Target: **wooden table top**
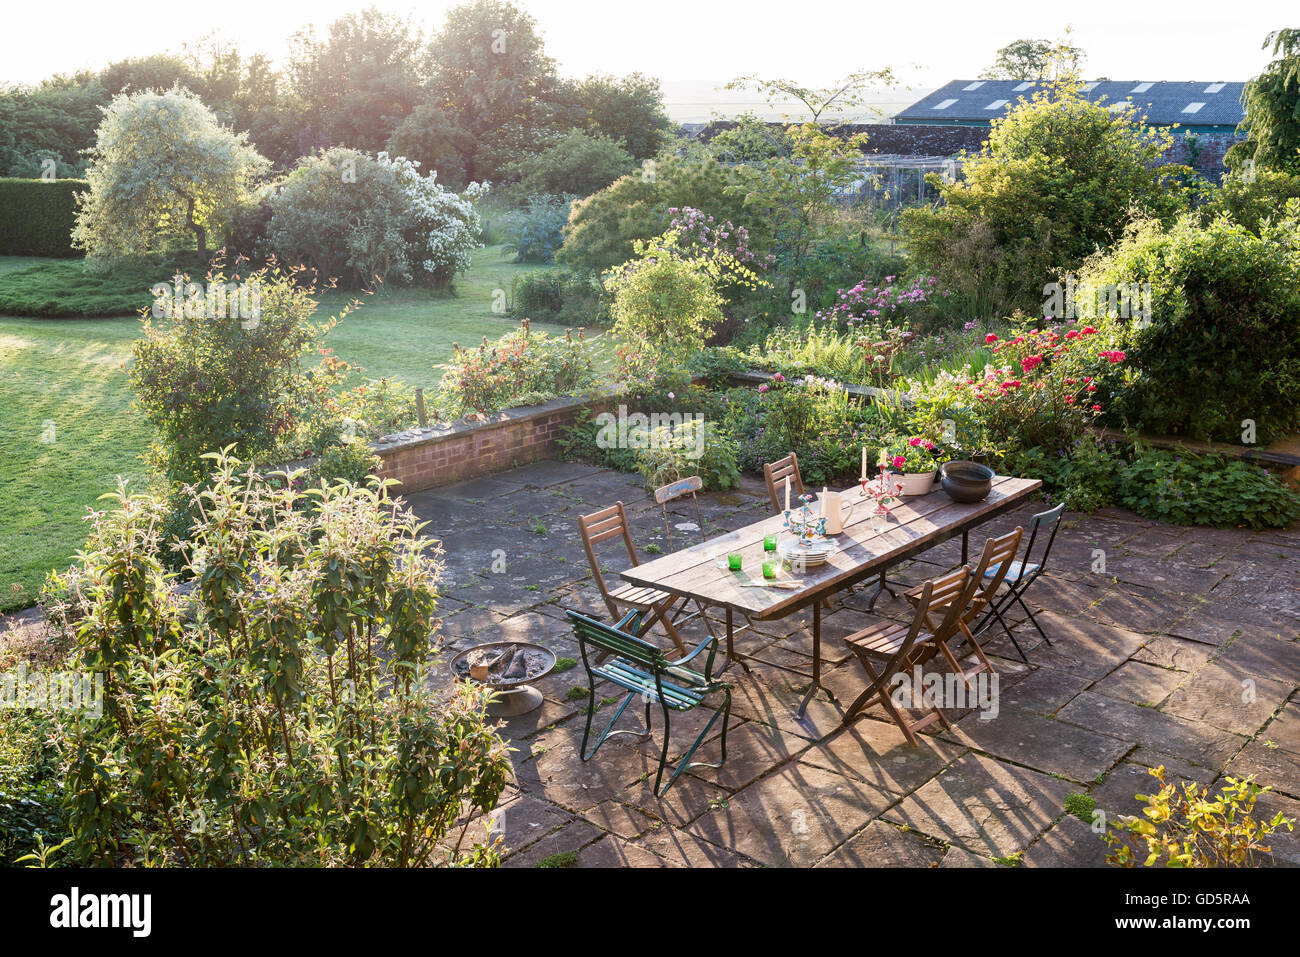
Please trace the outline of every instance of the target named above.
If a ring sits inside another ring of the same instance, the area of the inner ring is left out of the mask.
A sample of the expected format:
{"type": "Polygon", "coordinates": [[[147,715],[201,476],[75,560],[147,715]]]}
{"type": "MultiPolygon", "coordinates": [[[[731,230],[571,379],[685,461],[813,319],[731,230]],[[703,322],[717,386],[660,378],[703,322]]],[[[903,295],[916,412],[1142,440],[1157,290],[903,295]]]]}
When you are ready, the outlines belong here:
{"type": "MultiPolygon", "coordinates": [[[[996,475],[990,494],[982,501],[969,504],[956,503],[938,488],[926,495],[906,498],[892,508],[887,528],[879,535],[871,530],[873,503],[864,498],[858,485],[842,494],[843,505],[856,504],[842,534],[833,537],[840,549],[823,565],[809,568],[797,576],[804,584],[800,589],[740,587],[743,582],[762,582],[763,536],[780,531],[783,540],[792,536],[782,530],[784,514],[772,516],[699,544],[627,569],[620,574],[628,582],[703,601],[707,605],[730,608],[756,619],[779,618],[822,597],[875,574],[1021,505],[1041,487],[1041,480],[996,475]],[[726,556],[735,550],[743,554],[742,571],[732,572],[726,568],[726,556]]],[[[795,576],[783,567],[777,578],[787,580],[795,576]]]]}

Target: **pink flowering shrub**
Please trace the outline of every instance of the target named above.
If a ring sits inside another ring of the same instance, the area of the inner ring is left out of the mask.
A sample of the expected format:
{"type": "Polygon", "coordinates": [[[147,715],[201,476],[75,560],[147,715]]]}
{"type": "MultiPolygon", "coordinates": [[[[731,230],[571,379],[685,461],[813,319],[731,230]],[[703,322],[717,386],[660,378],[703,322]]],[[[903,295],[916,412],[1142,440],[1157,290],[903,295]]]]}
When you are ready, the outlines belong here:
{"type": "Polygon", "coordinates": [[[870,324],[898,323],[906,318],[909,306],[927,303],[934,294],[937,281],[934,277],[913,280],[908,287],[896,282],[897,276],[886,276],[883,285],[867,287],[866,279],[849,289],[838,289],[836,305],[815,314],[817,319],[841,322],[848,326],[870,324]]]}

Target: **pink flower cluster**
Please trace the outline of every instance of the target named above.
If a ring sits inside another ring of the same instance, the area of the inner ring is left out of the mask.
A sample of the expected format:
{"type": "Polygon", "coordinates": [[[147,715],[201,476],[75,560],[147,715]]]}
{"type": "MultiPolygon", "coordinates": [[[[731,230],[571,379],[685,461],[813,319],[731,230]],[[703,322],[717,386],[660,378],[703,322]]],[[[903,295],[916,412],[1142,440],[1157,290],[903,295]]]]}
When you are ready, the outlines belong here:
{"type": "Polygon", "coordinates": [[[894,317],[908,305],[928,302],[937,282],[935,277],[914,280],[909,288],[895,285],[896,276],[886,276],[883,286],[872,286],[869,291],[864,281],[849,289],[840,289],[837,294],[839,300],[832,308],[817,312],[816,318],[823,320],[837,320],[849,324],[894,317]]]}
{"type": "MultiPolygon", "coordinates": [[[[749,234],[745,226],[735,226],[730,220],[716,226],[713,218],[695,207],[669,207],[668,212],[673,217],[669,227],[680,232],[684,241],[693,245],[731,256],[740,262],[754,262],[755,256],[749,246],[749,234]]],[[[774,261],[775,257],[769,254],[766,258],[767,263],[774,261]]]]}

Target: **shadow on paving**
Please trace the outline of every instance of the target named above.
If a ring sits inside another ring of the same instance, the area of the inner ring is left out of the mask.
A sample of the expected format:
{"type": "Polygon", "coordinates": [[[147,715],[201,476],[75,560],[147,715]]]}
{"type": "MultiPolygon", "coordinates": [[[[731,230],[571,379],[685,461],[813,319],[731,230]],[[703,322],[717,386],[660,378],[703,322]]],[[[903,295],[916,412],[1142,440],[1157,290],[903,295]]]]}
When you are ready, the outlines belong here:
{"type": "MultiPolygon", "coordinates": [[[[910,608],[899,599],[882,599],[871,614],[861,593],[842,596],[824,617],[825,686],[802,719],[794,715],[811,661],[810,616],[804,611],[744,633],[737,646],[756,657],[750,673],[732,667],[733,709],[724,767],[691,769],[660,799],[651,792],[664,729],[654,708],[648,736],[614,736],[590,762],[579,759],[588,697],[581,663],[537,681],[545,702],[539,710],[501,724],[513,747],[514,780],[485,826],[503,838],[506,866],[941,866],[1104,866],[1105,846],[1093,827],[1064,810],[1067,796],[1087,793],[1108,818],[1140,811],[1135,795],[1151,790],[1150,767],[1164,765],[1171,779],[1221,784],[1225,774],[1251,775],[1274,789],[1259,801],[1261,810],[1300,815],[1300,531],[1198,530],[1161,525],[1114,508],[1091,515],[1067,514],[1046,569],[1025,597],[1053,644],[1047,645],[1019,609],[1007,617],[1026,662],[999,626],[980,638],[998,670],[997,711],[948,710],[951,731],[932,725],[913,749],[879,708],[844,729],[844,708],[865,686],[865,675],[842,638],[884,616],[906,622],[910,608]]],[[[562,660],[580,657],[564,609],[608,616],[578,536],[577,517],[622,500],[642,561],[699,541],[699,518],[688,499],[663,514],[632,476],[578,464],[544,462],[408,497],[410,506],[444,545],[442,656],[488,641],[527,640],[547,646],[562,660]]],[[[742,527],[768,512],[761,484],[750,481],[738,492],[700,495],[705,535],[742,527]]],[[[890,572],[893,578],[913,584],[945,571],[959,561],[959,545],[951,541],[890,572]]],[[[669,754],[680,756],[712,714],[704,707],[674,717],[669,754]]],[[[1300,865],[1300,831],[1275,838],[1270,865],[1300,865]]],[[[609,684],[597,688],[594,724],[601,728],[623,692],[609,684]]],[[[1038,504],[989,522],[987,535],[1027,524],[1038,504]]],[[[718,761],[720,722],[696,754],[696,760],[718,761]]],[[[615,549],[600,556],[612,586],[623,566],[615,549]]],[[[619,727],[638,728],[645,711],[633,703],[619,727]]],[[[682,632],[689,643],[707,636],[698,621],[682,632]]],[[[451,682],[450,668],[438,667],[431,681],[451,682]]],[[[986,530],[971,534],[973,554],[986,530]]]]}

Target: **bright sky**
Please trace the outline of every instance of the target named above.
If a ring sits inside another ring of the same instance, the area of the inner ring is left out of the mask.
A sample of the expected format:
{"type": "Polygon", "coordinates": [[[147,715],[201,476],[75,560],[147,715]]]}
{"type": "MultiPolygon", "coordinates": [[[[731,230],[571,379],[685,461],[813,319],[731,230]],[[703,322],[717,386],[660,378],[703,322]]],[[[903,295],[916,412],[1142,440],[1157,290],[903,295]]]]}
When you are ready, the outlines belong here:
{"type": "MultiPolygon", "coordinates": [[[[1247,80],[1269,60],[1261,45],[1265,34],[1282,26],[1299,26],[1295,0],[1095,0],[1079,6],[1033,0],[951,0],[878,4],[855,0],[515,0],[535,17],[563,74],[643,72],[661,78],[676,119],[736,99],[713,93],[714,87],[742,73],[789,77],[811,85],[826,84],[853,70],[892,66],[906,84],[926,90],[954,78],[972,78],[992,63],[997,48],[1021,37],[1055,39],[1072,25],[1074,42],[1088,52],[1085,74],[1116,79],[1224,81],[1247,80]]],[[[367,0],[228,0],[200,7],[171,0],[131,0],[121,3],[62,0],[56,6],[30,2],[9,5],[0,44],[0,82],[31,83],[54,73],[101,67],[111,61],[170,49],[218,29],[244,52],[284,57],[289,35],[310,23],[322,30],[335,17],[364,8],[367,0]]],[[[413,16],[430,30],[440,25],[450,0],[380,0],[375,4],[388,12],[413,16]]],[[[890,104],[911,102],[915,95],[899,89],[881,97],[890,104]]]]}

